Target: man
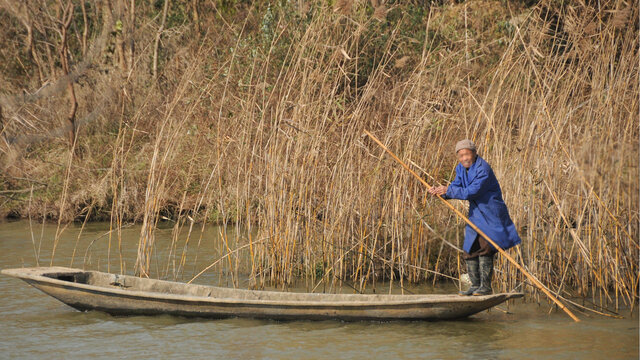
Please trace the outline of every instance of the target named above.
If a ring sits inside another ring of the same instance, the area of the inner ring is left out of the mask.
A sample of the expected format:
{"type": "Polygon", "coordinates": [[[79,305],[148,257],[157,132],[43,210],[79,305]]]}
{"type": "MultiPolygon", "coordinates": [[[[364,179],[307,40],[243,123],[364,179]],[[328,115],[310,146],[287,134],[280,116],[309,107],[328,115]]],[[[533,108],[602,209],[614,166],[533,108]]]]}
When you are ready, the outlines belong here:
{"type": "MultiPolygon", "coordinates": [[[[481,230],[504,250],[519,244],[521,240],[509,215],[508,210],[503,200],[500,186],[489,164],[483,159],[477,155],[476,146],[472,141],[467,139],[457,142],[455,150],[459,163],[456,168],[456,176],[449,186],[433,187],[427,191],[433,195],[439,195],[447,199],[469,200],[469,211],[468,218],[481,230]]],[[[460,293],[460,295],[488,295],[492,293],[491,281],[493,272],[493,259],[497,250],[472,228],[468,224],[465,229],[464,252],[463,257],[466,263],[469,276],[472,285],[468,290],[460,293]]]]}

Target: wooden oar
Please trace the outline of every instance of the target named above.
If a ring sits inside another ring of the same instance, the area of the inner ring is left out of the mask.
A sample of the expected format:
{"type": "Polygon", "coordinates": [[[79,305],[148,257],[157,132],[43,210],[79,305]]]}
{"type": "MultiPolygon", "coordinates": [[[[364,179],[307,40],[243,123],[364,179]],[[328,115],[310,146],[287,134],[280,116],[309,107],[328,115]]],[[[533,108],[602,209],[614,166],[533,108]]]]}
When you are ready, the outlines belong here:
{"type": "MultiPolygon", "coordinates": [[[[509,261],[530,280],[538,288],[571,317],[574,321],[579,322],[580,320],[562,303],[536,278],[532,275],[494,241],[481,230],[464,215],[451,204],[439,195],[435,195],[452,210],[479,234],[485,239],[509,261]]],[[[365,129],[364,131],[366,134],[399,163],[414,176],[424,185],[429,189],[433,187],[410,168],[373,135],[365,129]]]]}

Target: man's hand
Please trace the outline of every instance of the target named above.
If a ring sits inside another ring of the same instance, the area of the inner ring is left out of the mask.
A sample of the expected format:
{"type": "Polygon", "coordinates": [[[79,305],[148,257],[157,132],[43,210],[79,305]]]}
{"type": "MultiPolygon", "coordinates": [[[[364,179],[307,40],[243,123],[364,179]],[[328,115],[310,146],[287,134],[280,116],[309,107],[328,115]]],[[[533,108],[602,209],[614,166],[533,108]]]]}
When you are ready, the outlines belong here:
{"type": "Polygon", "coordinates": [[[438,195],[442,196],[442,195],[446,194],[448,186],[435,186],[428,189],[428,193],[432,194],[433,195],[438,195]]]}

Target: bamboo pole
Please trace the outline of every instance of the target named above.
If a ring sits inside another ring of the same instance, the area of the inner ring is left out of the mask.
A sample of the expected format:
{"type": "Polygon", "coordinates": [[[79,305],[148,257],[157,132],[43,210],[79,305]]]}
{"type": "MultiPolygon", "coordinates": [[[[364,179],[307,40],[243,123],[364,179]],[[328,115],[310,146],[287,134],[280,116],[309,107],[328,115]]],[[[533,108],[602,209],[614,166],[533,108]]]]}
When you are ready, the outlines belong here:
{"type": "MultiPolygon", "coordinates": [[[[533,276],[494,241],[451,204],[439,195],[436,195],[439,199],[451,209],[480,235],[486,239],[498,251],[530,280],[532,281],[534,285],[544,293],[576,322],[581,321],[573,313],[550,292],[538,279],[533,276]]],[[[367,135],[391,156],[401,165],[420,181],[429,190],[432,186],[429,184],[400,159],[372,134],[366,130],[364,130],[365,134],[367,135]]]]}

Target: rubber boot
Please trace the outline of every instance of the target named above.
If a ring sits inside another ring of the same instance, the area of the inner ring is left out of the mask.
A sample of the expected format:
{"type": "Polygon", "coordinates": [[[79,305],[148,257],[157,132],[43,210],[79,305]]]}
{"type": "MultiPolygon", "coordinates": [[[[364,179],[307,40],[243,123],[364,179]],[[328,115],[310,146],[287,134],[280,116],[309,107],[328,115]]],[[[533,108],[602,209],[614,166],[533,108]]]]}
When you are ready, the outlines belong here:
{"type": "Polygon", "coordinates": [[[479,256],[480,280],[480,287],[472,293],[475,296],[479,296],[488,295],[492,294],[492,290],[491,283],[493,272],[493,255],[486,255],[482,256],[479,256]]]}
{"type": "Polygon", "coordinates": [[[466,264],[470,282],[471,282],[471,286],[468,290],[459,292],[459,295],[464,296],[470,296],[476,291],[480,288],[481,283],[480,278],[479,260],[476,256],[476,258],[466,259],[466,264]]]}

